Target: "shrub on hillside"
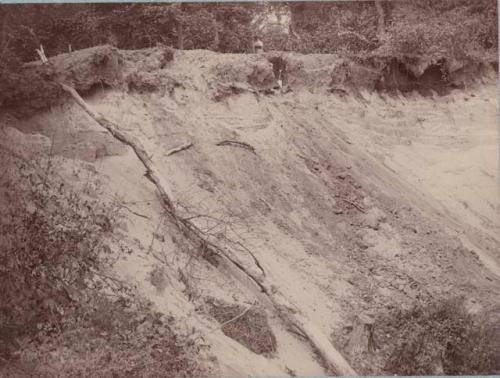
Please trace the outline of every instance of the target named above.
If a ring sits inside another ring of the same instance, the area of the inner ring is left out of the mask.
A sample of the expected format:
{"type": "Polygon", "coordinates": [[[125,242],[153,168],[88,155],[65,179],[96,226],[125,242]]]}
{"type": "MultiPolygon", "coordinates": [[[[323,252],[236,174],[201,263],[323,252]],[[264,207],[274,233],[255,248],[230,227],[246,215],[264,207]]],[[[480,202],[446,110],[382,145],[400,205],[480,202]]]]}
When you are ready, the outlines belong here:
{"type": "Polygon", "coordinates": [[[433,375],[437,374],[454,375],[481,375],[492,374],[500,372],[500,323],[490,313],[476,316],[468,314],[461,300],[453,299],[433,303],[429,305],[419,305],[408,311],[401,311],[384,320],[379,327],[376,336],[376,343],[384,348],[387,353],[387,359],[384,369],[386,373],[400,375],[433,375]]]}
{"type": "Polygon", "coordinates": [[[87,199],[66,187],[63,181],[58,181],[51,169],[34,168],[23,162],[19,167],[20,175],[16,178],[9,170],[0,182],[2,215],[0,219],[0,288],[0,354],[8,355],[16,345],[16,338],[34,332],[44,324],[56,322],[65,315],[71,302],[70,293],[85,288],[85,280],[93,269],[97,269],[104,253],[109,250],[106,246],[106,237],[113,229],[113,218],[111,208],[94,200],[87,199]]]}
{"type": "Polygon", "coordinates": [[[209,372],[201,361],[204,357],[206,348],[197,341],[198,335],[194,333],[177,334],[172,331],[173,319],[162,314],[154,312],[148,303],[142,303],[135,298],[133,302],[111,299],[103,295],[99,295],[92,299],[92,308],[80,307],[78,320],[66,325],[64,331],[56,334],[49,338],[45,337],[42,342],[33,343],[23,350],[19,357],[19,362],[15,362],[0,370],[0,374],[13,371],[15,366],[23,365],[25,370],[29,369],[27,376],[33,376],[45,378],[56,377],[142,377],[147,378],[208,376],[209,372]]]}
{"type": "MultiPolygon", "coordinates": [[[[473,7],[456,2],[448,7],[442,8],[438,6],[424,6],[423,1],[419,1],[412,4],[408,3],[401,7],[389,26],[386,35],[387,39],[382,47],[388,54],[395,56],[408,54],[426,56],[430,57],[435,56],[454,59],[462,61],[471,58],[476,58],[486,51],[497,47],[497,29],[496,6],[490,1],[481,1],[473,7]],[[481,7],[478,12],[477,7],[481,7]]],[[[442,7],[447,2],[443,2],[442,7]]]]}
{"type": "Polygon", "coordinates": [[[179,377],[206,376],[209,368],[203,361],[209,356],[201,357],[207,348],[199,341],[199,336],[194,329],[180,334],[174,331],[174,318],[166,314],[155,312],[150,302],[140,297],[131,286],[103,270],[114,263],[120,254],[111,252],[111,243],[120,250],[127,250],[125,242],[114,227],[118,206],[90,198],[96,189],[92,182],[86,182],[80,190],[70,188],[58,175],[53,163],[28,161],[19,156],[13,160],[0,145],[0,157],[6,170],[0,176],[0,316],[0,376],[75,377],[150,377],[173,376],[179,377]],[[24,161],[16,165],[13,161],[24,161]]]}

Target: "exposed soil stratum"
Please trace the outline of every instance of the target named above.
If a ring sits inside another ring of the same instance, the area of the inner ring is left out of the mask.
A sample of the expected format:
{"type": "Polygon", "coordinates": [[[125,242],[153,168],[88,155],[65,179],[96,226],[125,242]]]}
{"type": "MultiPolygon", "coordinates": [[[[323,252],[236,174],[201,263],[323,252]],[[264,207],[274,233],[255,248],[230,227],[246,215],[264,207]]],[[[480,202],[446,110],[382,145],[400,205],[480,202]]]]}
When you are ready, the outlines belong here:
{"type": "Polygon", "coordinates": [[[0,149],[30,159],[50,152],[60,164],[59,174],[69,183],[96,182],[94,197],[124,205],[120,220],[130,252],[121,257],[110,273],[135,286],[141,295],[153,302],[157,310],[173,316],[186,326],[198,329],[215,357],[217,376],[258,376],[321,375],[333,373],[301,334],[285,324],[267,299],[275,294],[287,300],[280,312],[299,313],[335,346],[360,374],[383,374],[375,357],[367,367],[349,333],[358,317],[374,319],[393,308],[408,308],[416,302],[461,295],[483,308],[500,304],[500,216],[496,72],[485,66],[475,80],[449,85],[445,94],[419,82],[401,92],[381,91],[374,67],[345,70],[346,62],[332,55],[288,54],[283,92],[273,89],[279,54],[221,54],[205,51],[176,51],[173,61],[163,61],[161,50],[121,51],[103,47],[52,57],[50,69],[32,63],[32,71],[45,72],[43,82],[26,95],[18,86],[10,100],[3,99],[0,114],[0,149]],[[222,246],[253,277],[272,289],[264,295],[257,287],[189,245],[165,217],[154,186],[133,151],[114,138],[59,89],[58,81],[74,86],[91,108],[143,143],[151,159],[169,185],[178,213],[195,224],[211,243],[222,246]],[[253,327],[271,328],[255,334],[260,343],[256,346],[223,324],[253,315],[260,316],[253,327]]]}

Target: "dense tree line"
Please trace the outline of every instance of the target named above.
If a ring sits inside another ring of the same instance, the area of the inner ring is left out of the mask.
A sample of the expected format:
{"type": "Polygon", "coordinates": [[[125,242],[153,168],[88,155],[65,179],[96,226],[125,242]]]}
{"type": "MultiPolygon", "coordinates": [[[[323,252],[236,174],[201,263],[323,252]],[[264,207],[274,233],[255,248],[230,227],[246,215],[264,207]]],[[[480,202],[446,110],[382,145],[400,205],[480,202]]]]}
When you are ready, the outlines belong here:
{"type": "Polygon", "coordinates": [[[111,44],[122,49],[137,49],[155,46],[159,43],[181,49],[210,49],[222,52],[245,52],[250,48],[252,39],[251,22],[259,6],[255,4],[239,4],[220,3],[201,4],[177,3],[175,4],[70,4],[18,5],[4,5],[0,7],[0,48],[3,64],[8,64],[9,56],[12,64],[16,64],[12,59],[27,61],[37,59],[35,49],[42,43],[47,56],[102,44],[111,44]]]}
{"type": "Polygon", "coordinates": [[[497,8],[495,0],[425,0],[403,1],[379,1],[320,3],[290,3],[292,26],[296,34],[306,36],[301,39],[301,50],[308,52],[328,52],[342,50],[353,52],[378,50],[390,55],[406,54],[425,55],[439,54],[460,59],[496,48],[498,43],[497,30],[497,8]]]}
{"type": "Polygon", "coordinates": [[[252,36],[260,35],[268,49],[291,50],[308,53],[346,52],[359,54],[376,51],[386,54],[448,55],[461,59],[495,50],[498,44],[496,0],[431,0],[397,1],[374,0],[345,2],[221,3],[127,4],[70,4],[0,5],[0,65],[17,67],[20,62],[38,59],[35,49],[42,44],[48,56],[101,44],[111,44],[122,49],[139,49],[162,44],[181,49],[208,49],[217,51],[238,53],[251,51],[252,36]]]}

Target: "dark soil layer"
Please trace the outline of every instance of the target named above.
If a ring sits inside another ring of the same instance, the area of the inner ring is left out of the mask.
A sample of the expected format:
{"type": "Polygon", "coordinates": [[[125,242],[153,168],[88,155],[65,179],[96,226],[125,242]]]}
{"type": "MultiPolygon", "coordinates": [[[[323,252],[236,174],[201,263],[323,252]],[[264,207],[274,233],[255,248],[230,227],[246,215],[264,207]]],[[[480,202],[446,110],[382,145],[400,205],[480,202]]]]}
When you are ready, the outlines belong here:
{"type": "MultiPolygon", "coordinates": [[[[409,92],[416,91],[425,95],[433,92],[444,94],[455,88],[462,88],[480,79],[496,76],[497,62],[494,57],[488,60],[470,60],[466,62],[450,61],[444,58],[373,56],[339,58],[334,55],[322,54],[306,55],[291,53],[270,52],[259,56],[250,53],[247,60],[235,56],[234,66],[230,67],[226,65],[211,67],[208,73],[217,79],[218,84],[229,80],[231,84],[244,84],[243,90],[251,89],[265,93],[276,84],[275,80],[280,79],[287,90],[327,91],[332,93],[355,92],[362,90],[385,92],[409,92]]],[[[28,116],[60,103],[64,96],[57,82],[62,82],[73,85],[84,96],[102,88],[116,87],[135,92],[161,92],[170,94],[183,83],[167,74],[170,63],[174,58],[174,51],[169,48],[158,48],[136,51],[121,51],[108,45],[104,45],[56,56],[49,59],[49,64],[43,65],[39,62],[27,63],[19,72],[0,72],[0,106],[19,116],[28,116]]],[[[209,93],[210,98],[217,100],[217,94],[209,93]]],[[[202,72],[206,66],[200,64],[202,72]]],[[[230,95],[241,93],[232,91],[230,95]]]]}

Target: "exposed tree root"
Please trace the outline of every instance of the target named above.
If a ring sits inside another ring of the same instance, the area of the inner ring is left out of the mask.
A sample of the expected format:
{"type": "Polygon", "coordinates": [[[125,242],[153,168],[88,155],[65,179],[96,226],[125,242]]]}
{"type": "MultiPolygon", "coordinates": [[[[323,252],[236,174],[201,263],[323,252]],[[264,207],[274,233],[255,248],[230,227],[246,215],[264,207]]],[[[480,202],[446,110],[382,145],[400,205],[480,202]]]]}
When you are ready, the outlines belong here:
{"type": "Polygon", "coordinates": [[[131,209],[127,206],[123,204],[120,204],[119,206],[130,212],[130,213],[142,218],[146,219],[151,220],[151,218],[145,215],[139,213],[131,209]]]}
{"type": "Polygon", "coordinates": [[[236,141],[232,140],[224,140],[222,141],[217,143],[216,145],[219,146],[233,146],[243,148],[248,150],[255,154],[255,148],[247,143],[243,142],[236,141]]]}
{"type": "Polygon", "coordinates": [[[252,251],[251,251],[245,246],[241,243],[239,242],[235,242],[236,244],[242,248],[253,258],[255,265],[259,268],[263,275],[264,277],[266,274],[264,269],[261,265],[259,261],[255,256],[252,251]]]}
{"type": "Polygon", "coordinates": [[[186,143],[186,144],[179,146],[168,151],[165,155],[168,156],[172,155],[178,152],[191,148],[193,145],[193,143],[186,143]]]}
{"type": "MultiPolygon", "coordinates": [[[[333,346],[324,334],[299,313],[289,311],[293,307],[283,295],[270,287],[263,279],[256,277],[250,272],[228,251],[207,240],[202,231],[188,219],[184,219],[176,215],[172,194],[166,182],[156,168],[141,142],[137,138],[127,135],[119,130],[117,126],[98,113],[93,111],[80,96],[75,89],[65,84],[61,84],[62,88],[67,91],[89,116],[113,135],[118,140],[131,147],[146,169],[147,176],[157,189],[160,197],[160,201],[172,222],[190,241],[216,255],[235,276],[245,280],[248,284],[258,288],[267,298],[277,313],[286,325],[298,329],[300,333],[304,335],[328,367],[332,368],[337,374],[345,376],[356,376],[357,374],[339,352],[333,346]]],[[[241,142],[235,142],[243,145],[241,142]]],[[[252,150],[254,148],[248,145],[252,150]]]]}
{"type": "Polygon", "coordinates": [[[354,202],[345,198],[341,198],[343,201],[349,204],[359,210],[360,212],[365,213],[366,213],[365,208],[364,210],[361,206],[354,202]]]}

